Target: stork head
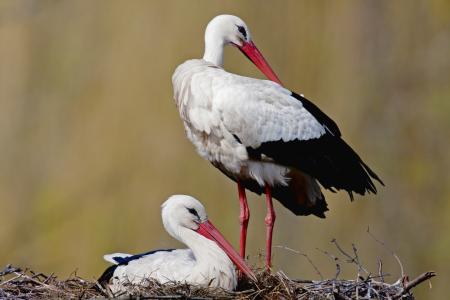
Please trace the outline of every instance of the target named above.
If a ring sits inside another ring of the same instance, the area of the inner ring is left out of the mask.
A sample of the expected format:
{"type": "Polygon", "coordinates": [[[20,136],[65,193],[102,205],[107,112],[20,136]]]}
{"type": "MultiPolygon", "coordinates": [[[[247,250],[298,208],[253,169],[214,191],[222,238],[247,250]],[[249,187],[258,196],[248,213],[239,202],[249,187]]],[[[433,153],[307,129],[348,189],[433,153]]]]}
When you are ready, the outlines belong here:
{"type": "Polygon", "coordinates": [[[211,20],[206,29],[205,36],[205,41],[210,40],[223,46],[230,45],[235,46],[243,46],[246,41],[247,43],[252,41],[251,36],[246,24],[239,18],[235,16],[231,15],[220,15],[211,20]]]}
{"type": "Polygon", "coordinates": [[[217,65],[221,66],[223,62],[223,47],[229,45],[237,48],[263,72],[269,79],[282,85],[280,81],[270,67],[262,55],[252,41],[251,35],[246,24],[238,17],[230,15],[219,15],[212,20],[207,26],[205,34],[205,54],[203,59],[212,62],[217,65]]]}
{"type": "Polygon", "coordinates": [[[169,198],[162,206],[162,217],[164,226],[169,233],[176,238],[182,241],[183,231],[187,229],[195,232],[216,243],[228,256],[235,265],[252,279],[256,281],[255,275],[229,243],[212,224],[208,219],[206,212],[202,204],[197,200],[192,197],[184,195],[176,195],[169,198]]]}
{"type": "Polygon", "coordinates": [[[208,221],[208,217],[205,210],[203,206],[199,201],[192,197],[184,195],[174,195],[167,200],[162,206],[162,217],[164,225],[166,229],[169,233],[173,232],[175,228],[188,228],[195,231],[199,228],[199,223],[204,223],[208,221]]]}

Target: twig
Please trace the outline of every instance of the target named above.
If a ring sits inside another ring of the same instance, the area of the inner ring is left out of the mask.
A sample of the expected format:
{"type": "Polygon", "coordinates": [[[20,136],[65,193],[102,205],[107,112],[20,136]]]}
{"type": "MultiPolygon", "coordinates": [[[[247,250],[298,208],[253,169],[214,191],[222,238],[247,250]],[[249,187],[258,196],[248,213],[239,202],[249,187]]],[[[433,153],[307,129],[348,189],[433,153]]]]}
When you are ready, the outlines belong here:
{"type": "MultiPolygon", "coordinates": [[[[286,284],[285,280],[282,279],[280,280],[282,284],[283,284],[288,295],[290,295],[290,291],[287,285],[286,284]]],[[[281,276],[280,276],[281,278],[283,277],[281,276]]]]}
{"type": "Polygon", "coordinates": [[[378,276],[380,277],[380,281],[383,283],[384,283],[384,279],[382,273],[382,262],[383,261],[379,260],[378,265],[378,276]]]}
{"type": "Polygon", "coordinates": [[[315,284],[319,283],[317,281],[309,280],[305,280],[297,279],[289,278],[289,280],[293,281],[291,282],[302,283],[308,283],[315,284]]]}
{"type": "Polygon", "coordinates": [[[8,280],[3,282],[4,283],[0,283],[0,286],[5,285],[5,284],[10,282],[22,276],[20,275],[18,276],[17,276],[8,280]]]}
{"type": "Polygon", "coordinates": [[[33,273],[33,275],[29,277],[32,278],[37,278],[39,276],[44,276],[43,273],[39,272],[41,273],[37,273],[37,274],[31,271],[29,272],[33,273]]]}
{"type": "Polygon", "coordinates": [[[359,262],[359,258],[358,257],[356,248],[354,244],[352,244],[353,249],[354,251],[356,262],[358,266],[358,269],[360,269],[364,271],[368,276],[369,274],[369,272],[365,270],[359,262]]]}
{"type": "Polygon", "coordinates": [[[237,292],[233,292],[233,294],[245,294],[255,292],[255,290],[251,289],[249,290],[241,291],[237,292]]]}
{"type": "Polygon", "coordinates": [[[371,279],[369,276],[368,278],[354,285],[353,285],[349,288],[343,292],[340,293],[340,295],[342,295],[356,287],[357,287],[362,284],[364,284],[370,281],[371,279]]]}
{"type": "Polygon", "coordinates": [[[4,276],[15,272],[20,272],[23,270],[19,268],[14,268],[13,269],[12,264],[8,264],[5,269],[4,268],[1,272],[0,270],[0,276],[4,276]]]}
{"type": "MultiPolygon", "coordinates": [[[[358,268],[358,269],[362,269],[368,276],[369,274],[359,263],[356,256],[356,258],[353,258],[351,257],[340,248],[334,239],[333,238],[332,242],[334,241],[339,250],[345,254],[347,256],[351,258],[352,259],[348,260],[342,259],[331,254],[319,248],[315,248],[318,250],[330,256],[336,260],[337,260],[348,263],[353,263],[357,264],[358,268]]],[[[359,277],[359,273],[358,271],[358,275],[359,277]]],[[[357,250],[355,249],[354,249],[355,251],[357,250]]],[[[355,253],[356,255],[356,252],[355,253]]]]}
{"type": "Polygon", "coordinates": [[[357,267],[361,269],[368,275],[370,274],[360,265],[358,261],[358,257],[356,253],[356,248],[355,250],[354,243],[353,245],[352,243],[355,254],[355,258],[351,257],[351,256],[341,249],[336,240],[333,238],[331,242],[334,242],[337,248],[345,255],[350,258],[350,262],[354,262],[359,266],[357,267]]]}
{"type": "Polygon", "coordinates": [[[411,281],[399,292],[395,295],[394,294],[393,299],[397,299],[404,295],[405,294],[412,288],[416,286],[424,281],[436,276],[436,273],[433,271],[429,271],[422,274],[418,277],[415,279],[411,281]]]}
{"type": "Polygon", "coordinates": [[[305,256],[316,270],[320,276],[322,281],[323,281],[323,279],[322,275],[315,265],[313,263],[306,254],[302,253],[292,249],[282,246],[273,246],[273,248],[283,248],[290,251],[294,252],[301,255],[305,256]]]}
{"type": "Polygon", "coordinates": [[[47,283],[48,281],[52,279],[52,277],[54,274],[54,272],[52,272],[44,281],[43,283],[47,283]]]}
{"type": "Polygon", "coordinates": [[[49,285],[42,282],[29,277],[30,276],[28,276],[24,274],[22,276],[28,280],[32,281],[33,282],[43,286],[49,289],[56,290],[57,290],[57,289],[49,285]]]}
{"type": "Polygon", "coordinates": [[[333,280],[334,281],[336,281],[337,277],[338,276],[340,272],[340,268],[338,264],[336,264],[337,268],[337,272],[333,280]]]}
{"type": "Polygon", "coordinates": [[[349,257],[352,262],[354,261],[354,257],[353,259],[351,256],[341,249],[337,242],[334,238],[332,238],[331,242],[334,242],[336,246],[342,253],[348,257],[349,257]]]}
{"type": "Polygon", "coordinates": [[[401,273],[403,277],[404,275],[403,268],[401,263],[399,259],[396,255],[390,248],[380,241],[369,231],[369,227],[368,226],[367,232],[377,241],[387,248],[395,257],[400,265],[401,269],[401,273]]]}
{"type": "MultiPolygon", "coordinates": [[[[179,295],[173,296],[165,296],[147,295],[138,295],[134,296],[124,296],[115,298],[113,298],[117,300],[134,299],[178,299],[197,300],[213,300],[212,298],[192,297],[188,297],[179,295]]],[[[97,300],[109,300],[112,298],[94,298],[97,300]]]]}
{"type": "Polygon", "coordinates": [[[123,291],[121,292],[114,296],[116,297],[116,298],[121,296],[127,293],[127,291],[123,291]]]}
{"type": "Polygon", "coordinates": [[[348,263],[352,263],[354,261],[352,260],[345,260],[337,257],[319,248],[315,248],[318,250],[330,256],[336,260],[337,260],[348,263]]]}
{"type": "Polygon", "coordinates": [[[85,280],[78,278],[69,278],[65,279],[58,282],[64,282],[62,283],[69,282],[78,282],[82,284],[87,283],[85,280]]]}
{"type": "Polygon", "coordinates": [[[96,279],[97,278],[92,277],[94,282],[96,285],[104,294],[105,295],[111,298],[111,294],[110,296],[107,292],[102,286],[96,279]]]}

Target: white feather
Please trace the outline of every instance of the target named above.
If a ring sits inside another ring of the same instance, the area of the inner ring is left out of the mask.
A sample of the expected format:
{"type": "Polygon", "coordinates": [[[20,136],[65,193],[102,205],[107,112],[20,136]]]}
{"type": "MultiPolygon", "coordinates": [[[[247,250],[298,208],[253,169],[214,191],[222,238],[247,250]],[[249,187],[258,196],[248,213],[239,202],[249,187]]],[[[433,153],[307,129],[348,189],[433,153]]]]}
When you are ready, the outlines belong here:
{"type": "MultiPolygon", "coordinates": [[[[164,225],[167,231],[173,236],[188,246],[191,249],[181,249],[170,251],[160,251],[131,261],[126,265],[120,265],[115,269],[110,287],[115,292],[119,291],[124,283],[129,282],[137,284],[145,283],[144,278],[153,278],[162,283],[171,282],[186,282],[191,284],[208,285],[233,290],[237,285],[235,269],[233,264],[225,252],[214,242],[195,232],[199,225],[192,220],[192,216],[186,208],[194,208],[202,222],[206,222],[208,218],[202,204],[191,196],[177,195],[168,199],[162,206],[162,216],[164,225]]],[[[104,256],[105,260],[115,263],[111,258],[117,256],[124,257],[131,256],[128,254],[118,253],[104,256]]]]}
{"type": "Polygon", "coordinates": [[[257,148],[265,142],[282,140],[286,142],[294,140],[306,140],[318,138],[325,133],[324,126],[317,121],[303,106],[301,102],[291,96],[291,92],[278,84],[267,80],[260,80],[236,75],[226,72],[221,68],[205,60],[189,60],[177,68],[173,76],[174,99],[184,123],[187,137],[194,143],[199,154],[213,163],[220,163],[231,176],[247,176],[257,181],[263,186],[264,182],[287,185],[285,175],[289,168],[266,162],[252,167],[245,147],[257,148]],[[241,142],[237,141],[233,135],[237,136],[241,142]]]}

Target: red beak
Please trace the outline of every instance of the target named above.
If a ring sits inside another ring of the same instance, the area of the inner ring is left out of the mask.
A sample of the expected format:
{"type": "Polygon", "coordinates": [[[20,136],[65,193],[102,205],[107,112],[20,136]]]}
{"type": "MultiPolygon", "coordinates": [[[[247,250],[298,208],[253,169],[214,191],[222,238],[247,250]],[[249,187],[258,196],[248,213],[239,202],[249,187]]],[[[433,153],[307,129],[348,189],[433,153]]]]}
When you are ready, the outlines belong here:
{"type": "Polygon", "coordinates": [[[244,41],[244,45],[242,46],[241,46],[234,44],[242,52],[271,80],[283,86],[281,82],[270,67],[262,55],[256,47],[252,41],[248,43],[244,41]]]}
{"type": "Polygon", "coordinates": [[[199,227],[196,232],[209,239],[217,243],[222,250],[226,253],[234,264],[242,271],[253,280],[257,281],[256,277],[251,270],[244,261],[229,243],[211,223],[212,222],[208,221],[204,224],[202,223],[198,223],[199,227]]]}

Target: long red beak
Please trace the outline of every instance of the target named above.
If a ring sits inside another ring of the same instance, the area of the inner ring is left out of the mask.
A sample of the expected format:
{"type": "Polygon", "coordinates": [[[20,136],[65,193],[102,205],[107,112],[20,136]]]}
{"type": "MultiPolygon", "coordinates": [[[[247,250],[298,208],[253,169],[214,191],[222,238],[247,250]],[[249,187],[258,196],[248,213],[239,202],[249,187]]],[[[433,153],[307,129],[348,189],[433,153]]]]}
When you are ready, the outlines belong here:
{"type": "Polygon", "coordinates": [[[196,232],[209,239],[217,243],[221,249],[225,252],[237,267],[253,280],[257,281],[256,277],[251,270],[244,261],[229,243],[221,234],[211,223],[212,222],[208,221],[204,224],[199,222],[199,228],[196,232]]]}
{"type": "Polygon", "coordinates": [[[271,80],[283,86],[281,82],[275,74],[271,68],[262,55],[256,47],[252,41],[248,43],[244,41],[244,46],[240,46],[235,44],[238,48],[242,52],[271,80]]]}

